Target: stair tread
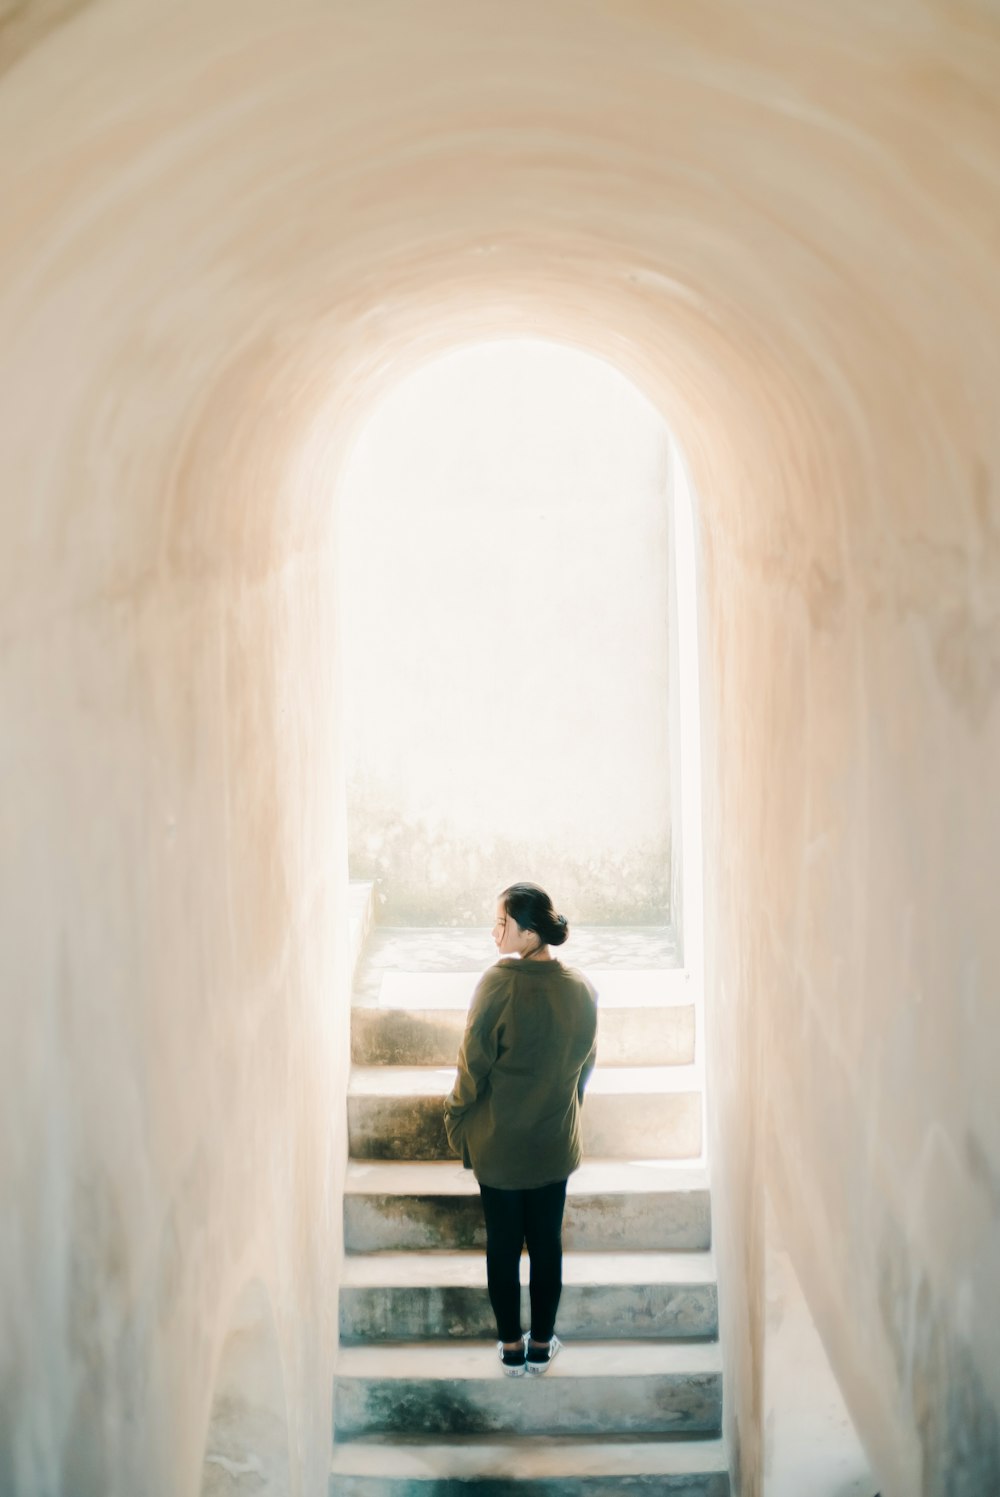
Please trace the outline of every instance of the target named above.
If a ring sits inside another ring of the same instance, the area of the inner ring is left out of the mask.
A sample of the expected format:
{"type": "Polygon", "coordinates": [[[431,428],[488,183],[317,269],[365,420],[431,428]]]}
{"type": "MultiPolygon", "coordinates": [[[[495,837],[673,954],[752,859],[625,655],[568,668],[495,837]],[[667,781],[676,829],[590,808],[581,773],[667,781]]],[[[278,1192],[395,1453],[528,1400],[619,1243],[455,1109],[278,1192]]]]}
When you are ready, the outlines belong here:
{"type": "MultiPolygon", "coordinates": [[[[644,1251],[628,1252],[594,1252],[566,1251],[563,1258],[563,1281],[566,1286],[621,1286],[651,1284],[686,1286],[714,1285],[716,1274],[712,1251],[644,1251]]],[[[346,1254],[341,1284],[346,1287],[408,1288],[472,1286],[486,1288],[485,1256],[481,1251],[417,1251],[346,1254]]]]}
{"type": "MultiPolygon", "coordinates": [[[[662,1376],[720,1375],[723,1368],[718,1341],[692,1340],[573,1342],[567,1345],[544,1376],[567,1380],[662,1376]]],[[[391,1342],[340,1348],[336,1377],[360,1379],[482,1382],[505,1376],[491,1345],[480,1342],[391,1342]]]]}
{"type": "Polygon", "coordinates": [[[589,1114],[589,1137],[596,1154],[570,1177],[568,1226],[579,1245],[563,1255],[569,1340],[544,1379],[506,1380],[479,1308],[487,1272],[473,1211],[480,1190],[472,1172],[441,1154],[432,1112],[454,1086],[455,1066],[445,1061],[480,976],[491,964],[486,930],[383,929],[370,935],[352,993],[354,1050],[360,1061],[349,1074],[352,1153],[401,1153],[404,1158],[351,1158],[344,1187],[347,1240],[374,1251],[346,1252],[343,1264],[331,1490],[394,1493],[497,1482],[555,1490],[617,1492],[619,1479],[644,1490],[728,1491],[728,1473],[720,1427],[722,1359],[714,1318],[717,1277],[708,1229],[709,1173],[682,1130],[701,1105],[702,1068],[690,1062],[698,987],[679,962],[676,934],[666,927],[575,929],[573,947],[558,958],[583,970],[597,988],[608,1048],[589,1082],[588,1098],[606,1099],[589,1114]],[[684,1158],[640,1159],[644,1149],[666,1156],[674,1145],[684,1158]],[[409,1332],[426,1340],[357,1339],[409,1332]],[[448,1334],[438,1336],[440,1306],[448,1306],[448,1334]],[[648,1307],[660,1318],[639,1324],[648,1307]],[[625,1133],[608,1132],[616,1116],[625,1133]],[[371,1064],[387,1058],[417,1064],[371,1064]]]}
{"type": "MultiPolygon", "coordinates": [[[[348,1096],[421,1097],[447,1096],[455,1082],[455,1067],[355,1066],[351,1070],[348,1088],[348,1096]]],[[[604,1096],[693,1093],[700,1090],[700,1075],[694,1065],[643,1067],[602,1067],[598,1065],[588,1083],[588,1094],[604,1096]]]]}
{"type": "MultiPolygon", "coordinates": [[[[454,972],[430,972],[392,968],[383,971],[377,991],[356,991],[352,1000],[355,1007],[436,1012],[467,1011],[473,992],[485,969],[454,972]]],[[[653,1009],[691,1006],[694,1000],[690,977],[686,969],[626,969],[591,967],[586,973],[598,991],[600,1009],[653,1009]]]]}
{"type": "MultiPolygon", "coordinates": [[[[595,1159],[586,1160],[569,1178],[568,1196],[603,1194],[609,1195],[708,1192],[709,1186],[707,1169],[695,1161],[649,1160],[631,1162],[595,1159]]],[[[348,1195],[461,1196],[479,1196],[479,1188],[473,1173],[456,1161],[351,1160],[347,1167],[345,1191],[348,1195]]]]}
{"type": "Polygon", "coordinates": [[[680,1436],[564,1437],[518,1435],[452,1436],[447,1441],[430,1437],[403,1440],[389,1436],[369,1436],[335,1443],[332,1469],[334,1475],[380,1475],[414,1479],[437,1476],[470,1479],[481,1477],[513,1477],[524,1480],[581,1476],[693,1475],[723,1473],[728,1469],[722,1438],[680,1436]]]}

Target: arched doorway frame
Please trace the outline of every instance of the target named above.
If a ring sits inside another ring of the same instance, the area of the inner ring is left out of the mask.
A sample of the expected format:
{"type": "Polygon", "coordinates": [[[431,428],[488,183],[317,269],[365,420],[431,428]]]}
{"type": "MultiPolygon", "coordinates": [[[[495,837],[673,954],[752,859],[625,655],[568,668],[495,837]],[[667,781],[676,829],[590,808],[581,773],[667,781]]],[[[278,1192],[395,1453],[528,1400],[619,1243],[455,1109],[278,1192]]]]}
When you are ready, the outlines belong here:
{"type": "MultiPolygon", "coordinates": [[[[662,416],[668,434],[669,468],[667,490],[671,608],[671,696],[670,771],[672,806],[671,906],[680,912],[679,927],[683,964],[688,975],[695,1014],[695,1070],[701,1098],[702,1159],[708,1155],[708,1069],[706,1064],[704,834],[702,767],[701,533],[698,497],[686,457],[661,397],[631,359],[619,357],[600,339],[571,336],[564,326],[539,328],[527,308],[505,328],[493,318],[469,320],[468,327],[455,326],[450,314],[447,333],[432,339],[426,327],[392,359],[370,354],[362,398],[350,403],[337,445],[333,505],[339,523],[342,487],[353,446],[376,404],[393,388],[422,367],[452,353],[482,343],[530,336],[607,362],[662,416]]],[[[342,682],[342,628],[338,625],[338,682],[342,682]]]]}

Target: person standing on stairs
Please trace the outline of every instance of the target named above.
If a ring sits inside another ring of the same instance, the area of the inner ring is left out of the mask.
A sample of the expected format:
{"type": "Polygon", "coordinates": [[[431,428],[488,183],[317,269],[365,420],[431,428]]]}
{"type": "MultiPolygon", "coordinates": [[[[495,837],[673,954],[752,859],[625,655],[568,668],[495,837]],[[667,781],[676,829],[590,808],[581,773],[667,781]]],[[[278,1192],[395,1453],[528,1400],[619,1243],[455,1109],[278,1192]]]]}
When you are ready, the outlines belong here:
{"type": "Polygon", "coordinates": [[[563,944],[570,932],[564,916],[557,915],[546,892],[533,883],[512,884],[498,899],[493,936],[500,959],[486,971],[475,989],[459,1054],[456,1082],[445,1102],[445,1125],[450,1146],[479,1182],[486,1227],[487,1285],[499,1336],[498,1351],[505,1374],[543,1373],[560,1348],[554,1325],[562,1287],[562,1225],[568,1176],[580,1166],[582,1155],[580,1111],[585,1087],[596,1061],[597,994],[588,979],[552,956],[549,947],[563,944]],[[530,1260],[531,1335],[522,1334],[519,1269],[521,1252],[526,1243],[530,1260]]]}

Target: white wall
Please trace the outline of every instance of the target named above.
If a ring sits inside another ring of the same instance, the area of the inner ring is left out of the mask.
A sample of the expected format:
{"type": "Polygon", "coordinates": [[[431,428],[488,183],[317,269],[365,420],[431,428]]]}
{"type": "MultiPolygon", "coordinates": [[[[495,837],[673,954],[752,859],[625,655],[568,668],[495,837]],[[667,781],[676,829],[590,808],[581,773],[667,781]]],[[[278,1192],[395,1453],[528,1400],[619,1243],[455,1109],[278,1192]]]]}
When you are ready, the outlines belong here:
{"type": "Polygon", "coordinates": [[[667,688],[668,665],[667,432],[661,415],[609,364],[570,348],[525,339],[462,349],[411,374],[385,394],[361,434],[343,480],[342,568],[350,847],[356,876],[378,878],[384,919],[481,923],[490,918],[498,890],[521,877],[542,882],[571,919],[663,921],[670,902],[670,805],[667,688]]]}

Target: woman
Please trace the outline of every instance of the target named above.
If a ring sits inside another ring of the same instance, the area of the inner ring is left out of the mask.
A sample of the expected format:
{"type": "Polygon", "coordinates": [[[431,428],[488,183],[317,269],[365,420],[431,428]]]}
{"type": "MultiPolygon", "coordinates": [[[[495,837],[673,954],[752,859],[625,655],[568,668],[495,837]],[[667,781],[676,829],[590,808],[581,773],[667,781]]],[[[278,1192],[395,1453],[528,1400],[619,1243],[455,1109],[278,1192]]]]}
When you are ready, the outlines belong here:
{"type": "Polygon", "coordinates": [[[555,913],[548,895],[534,883],[517,883],[500,895],[493,935],[501,959],[485,973],[475,990],[459,1055],[456,1083],[444,1106],[448,1142],[479,1181],[486,1226],[488,1290],[499,1333],[498,1353],[507,1376],[544,1372],[560,1348],[554,1329],[562,1282],[562,1223],[568,1175],[582,1162],[580,1104],[596,1058],[596,992],[582,975],[552,957],[549,947],[562,944],[569,934],[566,919],[555,913]],[[526,1241],[530,1260],[531,1336],[522,1336],[518,1263],[526,1241]]]}

